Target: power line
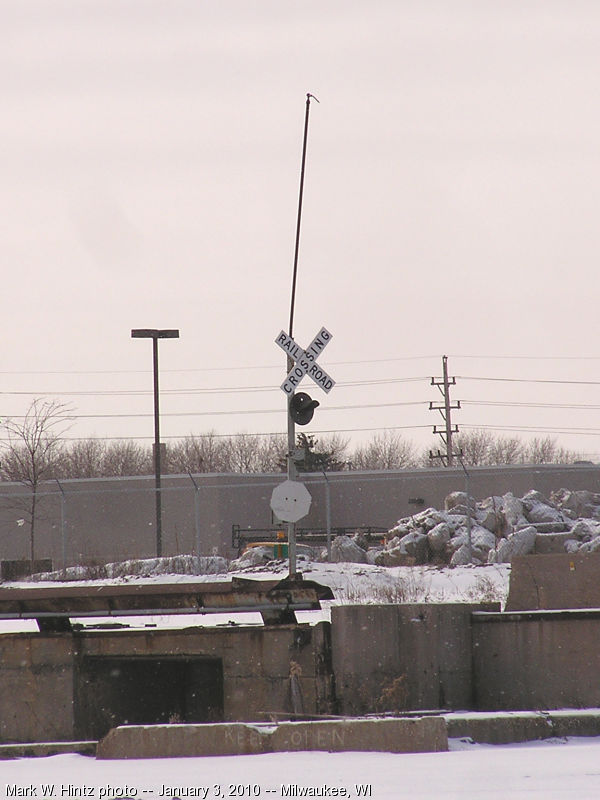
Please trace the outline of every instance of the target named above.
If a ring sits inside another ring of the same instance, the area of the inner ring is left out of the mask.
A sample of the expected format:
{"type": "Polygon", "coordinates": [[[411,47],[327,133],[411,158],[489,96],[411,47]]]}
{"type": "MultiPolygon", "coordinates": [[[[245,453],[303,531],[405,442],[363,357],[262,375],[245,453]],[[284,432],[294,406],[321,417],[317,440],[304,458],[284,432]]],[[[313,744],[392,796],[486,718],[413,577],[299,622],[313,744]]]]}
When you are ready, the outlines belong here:
{"type": "Polygon", "coordinates": [[[589,361],[595,361],[600,360],[600,356],[542,356],[520,355],[463,355],[453,354],[451,358],[458,358],[482,360],[528,360],[551,361],[559,361],[557,360],[572,361],[580,360],[589,361]]]}
{"type": "MultiPolygon", "coordinates": [[[[216,411],[172,412],[161,412],[161,418],[168,417],[184,417],[242,415],[257,414],[282,413],[282,408],[275,409],[255,409],[216,411]]],[[[426,401],[405,401],[401,402],[327,406],[320,406],[321,411],[332,411],[407,406],[426,405],[426,401]]],[[[153,413],[107,413],[103,414],[69,414],[63,418],[65,422],[83,419],[123,418],[127,419],[142,418],[154,418],[153,413]]],[[[5,415],[10,419],[25,419],[25,415],[5,415]]]]}
{"type": "Polygon", "coordinates": [[[462,405],[485,406],[510,407],[544,408],[561,409],[600,410],[600,404],[580,404],[558,403],[544,403],[521,401],[497,401],[475,400],[460,401],[462,405]]]}
{"type": "MultiPolygon", "coordinates": [[[[285,437],[285,433],[281,431],[270,432],[234,433],[214,433],[171,435],[161,435],[161,440],[183,440],[191,436],[196,439],[207,438],[229,438],[252,437],[285,437]]],[[[394,426],[350,428],[341,428],[310,431],[310,433],[316,435],[361,432],[374,432],[390,430],[406,430],[430,428],[430,425],[408,425],[406,426],[394,426]]],[[[61,436],[61,441],[86,441],[90,440],[103,441],[131,441],[154,440],[154,436],[93,436],[77,437],[61,436]]],[[[11,441],[5,438],[0,438],[0,443],[6,443],[11,441]]]]}
{"type": "MultiPolygon", "coordinates": [[[[152,390],[92,390],[70,391],[16,391],[4,390],[0,391],[0,396],[65,396],[69,397],[84,396],[145,396],[152,395],[152,390]]],[[[219,394],[257,392],[270,391],[279,391],[279,387],[271,385],[261,385],[257,386],[214,387],[206,388],[178,389],[161,389],[161,395],[219,394]]],[[[351,387],[384,385],[425,381],[429,380],[429,376],[420,376],[420,377],[377,379],[358,381],[338,382],[335,387],[351,387]]]]}
{"type": "MultiPolygon", "coordinates": [[[[127,369],[120,370],[0,370],[0,375],[96,375],[141,374],[151,374],[153,370],[127,369]]],[[[268,365],[228,366],[193,368],[161,368],[161,373],[184,374],[212,372],[238,371],[275,370],[283,371],[281,365],[269,364],[268,365]]],[[[329,362],[324,360],[324,364],[331,366],[346,366],[379,363],[389,363],[405,361],[428,360],[438,357],[434,356],[423,355],[421,356],[409,356],[329,362]]]]}
{"type": "Polygon", "coordinates": [[[600,385],[600,381],[585,381],[569,380],[547,379],[522,378],[489,377],[473,376],[457,376],[460,380],[471,381],[505,382],[524,383],[560,384],[561,385],[600,385]]]}
{"type": "Polygon", "coordinates": [[[574,435],[600,435],[600,428],[571,428],[544,426],[516,426],[488,425],[487,424],[477,425],[463,424],[462,427],[472,429],[482,429],[502,431],[525,432],[552,433],[556,433],[574,435]]]}

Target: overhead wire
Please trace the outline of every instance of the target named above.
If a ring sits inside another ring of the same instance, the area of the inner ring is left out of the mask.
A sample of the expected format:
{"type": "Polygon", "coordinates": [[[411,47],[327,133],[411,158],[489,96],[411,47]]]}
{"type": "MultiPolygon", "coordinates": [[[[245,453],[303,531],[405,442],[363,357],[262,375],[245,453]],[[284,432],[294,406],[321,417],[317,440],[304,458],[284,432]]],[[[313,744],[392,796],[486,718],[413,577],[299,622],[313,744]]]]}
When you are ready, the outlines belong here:
{"type": "MultiPolygon", "coordinates": [[[[173,435],[161,435],[161,440],[181,440],[192,436],[197,439],[208,438],[232,438],[255,437],[284,437],[285,433],[281,431],[265,432],[219,433],[214,432],[195,434],[173,435]]],[[[431,425],[417,425],[374,427],[344,428],[310,430],[311,435],[333,434],[342,433],[383,431],[392,430],[407,430],[429,428],[431,425]]],[[[61,436],[61,440],[68,441],[87,441],[91,439],[101,441],[133,441],[154,440],[153,436],[146,435],[142,436],[89,436],[81,437],[61,436]]],[[[9,442],[8,438],[0,438],[0,442],[9,442]]]]}
{"type": "Polygon", "coordinates": [[[470,376],[456,375],[456,380],[491,382],[526,383],[556,384],[561,385],[600,385],[600,381],[580,380],[551,379],[529,378],[516,378],[481,376],[470,376]]]}
{"type": "MultiPolygon", "coordinates": [[[[152,369],[122,369],[120,370],[0,370],[0,375],[87,375],[120,374],[152,374],[152,369]]],[[[266,365],[249,365],[185,368],[161,368],[160,373],[193,373],[259,370],[282,370],[281,364],[270,364],[266,365]]],[[[325,366],[347,366],[380,363],[390,363],[403,361],[431,360],[440,357],[436,355],[422,355],[418,356],[406,356],[340,361],[322,361],[325,366]]]]}
{"type": "MultiPolygon", "coordinates": [[[[282,413],[282,408],[275,409],[256,409],[182,412],[161,412],[161,417],[182,417],[244,415],[278,413],[282,413]]],[[[427,401],[401,401],[399,402],[345,405],[335,406],[322,406],[320,411],[332,411],[389,407],[427,405],[427,401]]],[[[63,416],[64,420],[117,418],[154,418],[154,413],[116,413],[94,414],[69,414],[63,416]]],[[[25,419],[25,415],[5,415],[11,419],[25,419]]]]}
{"type": "MultiPolygon", "coordinates": [[[[152,388],[136,390],[102,390],[46,391],[0,390],[1,396],[28,397],[43,396],[80,397],[132,397],[152,395],[152,388]]],[[[600,403],[564,403],[500,400],[461,400],[463,406],[584,410],[600,410],[600,403]]],[[[278,392],[279,386],[263,385],[248,385],[161,389],[161,395],[218,395],[248,393],[278,392]]],[[[457,375],[456,380],[475,382],[548,384],[570,386],[600,386],[600,381],[567,379],[500,377],[485,375],[457,375]]],[[[516,425],[515,426],[460,423],[461,428],[474,428],[526,432],[599,435],[600,429],[569,426],[560,427],[516,425]]],[[[281,408],[180,412],[161,412],[161,417],[189,417],[234,416],[281,413],[281,408]]],[[[385,386],[430,381],[430,375],[387,378],[379,378],[339,382],[335,385],[340,388],[385,386]]],[[[0,371],[4,375],[53,375],[148,374],[151,370],[126,370],[56,371],[0,371]]],[[[331,406],[321,405],[321,411],[336,411],[428,405],[428,401],[418,401],[346,404],[331,406]]],[[[97,419],[132,419],[153,417],[151,413],[85,413],[68,415],[70,420],[97,419]]],[[[314,433],[352,432],[432,428],[430,424],[423,425],[383,426],[314,431],[314,433]]],[[[356,364],[394,362],[435,358],[436,356],[405,357],[374,359],[362,361],[329,362],[333,364],[356,364]]],[[[160,370],[172,373],[193,373],[244,370],[250,367],[209,368],[160,370]]],[[[600,356],[567,356],[561,357],[515,356],[514,359],[565,360],[600,360],[600,356]]],[[[115,438],[141,440],[153,438],[148,436],[114,437],[96,437],[107,441],[115,438]]],[[[270,436],[279,434],[273,432],[246,434],[217,434],[222,437],[239,435],[270,436]]],[[[453,358],[481,358],[477,356],[454,355],[453,358]]],[[[13,419],[23,419],[23,415],[6,415],[13,419]]],[[[165,439],[178,439],[182,436],[164,436],[165,439]]],[[[514,358],[507,356],[491,356],[486,358],[514,358]]],[[[67,437],[76,440],[92,437],[67,437]]]]}
{"type": "MultiPolygon", "coordinates": [[[[0,390],[0,396],[65,396],[69,397],[84,396],[146,396],[154,394],[152,389],[142,389],[140,390],[101,390],[47,391],[0,390]]],[[[211,394],[246,393],[269,391],[279,391],[279,387],[271,385],[260,385],[256,386],[215,387],[184,389],[160,389],[160,395],[211,394]]],[[[429,381],[429,376],[421,376],[417,377],[381,379],[371,379],[360,381],[337,382],[336,387],[350,387],[384,385],[425,381],[429,381]]]]}

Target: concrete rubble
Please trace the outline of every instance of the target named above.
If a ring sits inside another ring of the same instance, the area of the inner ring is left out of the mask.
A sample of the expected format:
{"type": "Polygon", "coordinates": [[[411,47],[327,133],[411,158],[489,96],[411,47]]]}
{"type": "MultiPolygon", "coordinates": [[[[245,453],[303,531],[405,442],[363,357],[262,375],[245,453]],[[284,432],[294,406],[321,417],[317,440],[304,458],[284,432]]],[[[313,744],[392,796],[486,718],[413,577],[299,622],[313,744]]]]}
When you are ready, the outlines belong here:
{"type": "Polygon", "coordinates": [[[456,566],[470,564],[510,563],[514,557],[537,553],[589,553],[600,550],[600,494],[589,491],[561,489],[546,497],[533,489],[520,498],[508,492],[502,496],[491,496],[478,501],[462,492],[453,492],[445,498],[444,509],[427,508],[413,515],[401,518],[390,530],[381,545],[374,547],[364,543],[359,537],[337,537],[332,545],[337,559],[390,567],[432,564],[456,566]]]}

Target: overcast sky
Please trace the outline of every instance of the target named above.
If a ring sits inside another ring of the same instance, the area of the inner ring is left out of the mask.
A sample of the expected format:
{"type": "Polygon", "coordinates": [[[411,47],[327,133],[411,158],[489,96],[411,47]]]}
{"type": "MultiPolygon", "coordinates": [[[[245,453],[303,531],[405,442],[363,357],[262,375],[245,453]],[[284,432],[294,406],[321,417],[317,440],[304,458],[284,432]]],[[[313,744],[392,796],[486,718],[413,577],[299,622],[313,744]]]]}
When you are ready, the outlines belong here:
{"type": "Polygon", "coordinates": [[[396,428],[419,443],[429,444],[435,416],[427,404],[440,398],[429,379],[441,375],[441,356],[448,353],[457,384],[452,397],[465,403],[452,419],[464,430],[481,425],[561,430],[560,443],[588,454],[600,454],[600,352],[598,348],[598,256],[600,252],[600,4],[590,1],[386,0],[0,0],[1,147],[0,218],[3,265],[1,417],[22,414],[33,396],[56,396],[82,414],[70,436],[153,436],[151,416],[95,417],[104,414],[152,415],[151,344],[129,338],[131,327],[179,327],[181,340],[160,343],[162,427],[165,438],[205,432],[285,431],[285,358],[273,340],[288,323],[305,97],[311,91],[321,103],[312,103],[294,337],[304,347],[323,324],[334,334],[322,363],[338,383],[328,396],[313,387],[322,405],[308,431],[362,429],[348,435],[360,441],[373,429],[396,428]],[[564,381],[598,381],[598,385],[477,380],[491,377],[564,381]],[[540,408],[506,403],[582,405],[587,408],[540,408]],[[267,387],[260,391],[202,392],[227,387],[267,387]]]}

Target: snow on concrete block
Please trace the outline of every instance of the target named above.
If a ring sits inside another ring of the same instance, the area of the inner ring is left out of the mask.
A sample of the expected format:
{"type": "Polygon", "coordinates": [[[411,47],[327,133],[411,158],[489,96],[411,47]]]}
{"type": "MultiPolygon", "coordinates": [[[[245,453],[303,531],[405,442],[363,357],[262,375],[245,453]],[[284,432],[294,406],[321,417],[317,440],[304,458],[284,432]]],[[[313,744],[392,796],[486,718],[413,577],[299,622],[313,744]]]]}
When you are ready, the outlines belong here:
{"type": "MultiPolygon", "coordinates": [[[[466,510],[468,506],[467,501],[467,493],[460,491],[455,491],[446,496],[444,503],[444,509],[447,511],[454,511],[457,507],[461,507],[461,512],[466,510]]],[[[469,505],[473,512],[476,510],[476,506],[474,498],[469,496],[469,505]]]]}
{"type": "Polygon", "coordinates": [[[439,555],[445,552],[447,543],[448,543],[452,536],[452,532],[448,523],[442,522],[437,525],[427,533],[427,539],[430,549],[433,554],[439,555]]]}
{"type": "Polygon", "coordinates": [[[506,520],[502,510],[503,498],[499,496],[491,496],[477,504],[476,517],[478,523],[482,526],[495,534],[501,534],[506,526],[506,520]]]}
{"type": "Polygon", "coordinates": [[[264,723],[224,723],[157,725],[129,725],[113,728],[98,744],[97,759],[135,759],[238,755],[300,751],[355,752],[365,751],[405,753],[446,751],[449,747],[445,721],[440,715],[412,718],[361,718],[306,722],[282,722],[275,726],[264,723]]]}
{"type": "Polygon", "coordinates": [[[489,551],[496,546],[496,538],[494,534],[486,528],[479,525],[474,525],[471,532],[471,538],[473,547],[474,547],[485,552],[486,556],[489,551]]]}
{"type": "Polygon", "coordinates": [[[426,534],[414,532],[404,537],[400,540],[400,547],[405,553],[414,558],[416,564],[423,564],[427,563],[429,555],[428,538],[426,534]]]}
{"type": "Polygon", "coordinates": [[[394,538],[398,538],[398,540],[409,533],[410,533],[411,529],[408,524],[404,521],[399,521],[396,526],[390,529],[388,533],[388,537],[394,538]]]}
{"type": "Polygon", "coordinates": [[[337,536],[332,543],[331,549],[332,561],[336,563],[344,562],[357,563],[367,563],[367,556],[366,552],[347,536],[337,536]]]}
{"type": "Polygon", "coordinates": [[[414,529],[418,528],[423,530],[426,533],[440,523],[446,521],[443,513],[433,508],[428,508],[416,514],[411,519],[411,527],[414,529]]]}
{"type": "Polygon", "coordinates": [[[492,508],[487,508],[483,509],[478,509],[475,516],[477,523],[491,532],[494,533],[503,529],[504,523],[504,519],[499,510],[497,511],[492,508]]]}
{"type": "Polygon", "coordinates": [[[489,563],[510,563],[515,556],[528,555],[534,551],[537,532],[533,526],[522,529],[510,535],[505,539],[501,539],[494,550],[490,550],[490,555],[495,552],[495,561],[489,563]]]}
{"type": "Polygon", "coordinates": [[[583,543],[579,549],[579,553],[591,553],[595,552],[600,551],[600,536],[597,537],[588,542],[583,543]]]}
{"type": "Polygon", "coordinates": [[[273,549],[269,547],[259,547],[248,548],[239,558],[232,561],[229,566],[230,571],[256,566],[262,565],[273,559],[273,549]]]}
{"type": "Polygon", "coordinates": [[[579,519],[573,526],[570,531],[571,538],[577,539],[581,542],[588,542],[600,534],[600,522],[593,519],[579,519]]]}
{"type": "Polygon", "coordinates": [[[450,566],[456,567],[457,566],[463,566],[472,563],[473,554],[472,550],[470,551],[467,544],[462,544],[453,554],[450,561],[450,566]]]}
{"type": "Polygon", "coordinates": [[[455,507],[451,513],[446,513],[446,521],[453,536],[459,528],[467,526],[467,510],[465,506],[464,513],[459,511],[460,507],[455,507]]]}
{"type": "Polygon", "coordinates": [[[366,553],[367,559],[367,563],[371,565],[376,565],[377,563],[376,558],[383,552],[383,548],[379,547],[374,548],[369,548],[366,553]]]}
{"type": "Polygon", "coordinates": [[[566,541],[576,541],[570,532],[560,532],[540,533],[539,530],[536,537],[534,553],[539,554],[544,554],[561,552],[564,548],[566,541]]]}
{"type": "Polygon", "coordinates": [[[537,502],[535,502],[525,507],[525,517],[532,523],[554,523],[564,525],[564,517],[558,510],[549,505],[537,502]]]}
{"type": "Polygon", "coordinates": [[[380,551],[375,557],[375,564],[378,566],[392,567],[403,566],[415,566],[415,558],[407,554],[404,548],[399,545],[393,548],[380,551]]]}

